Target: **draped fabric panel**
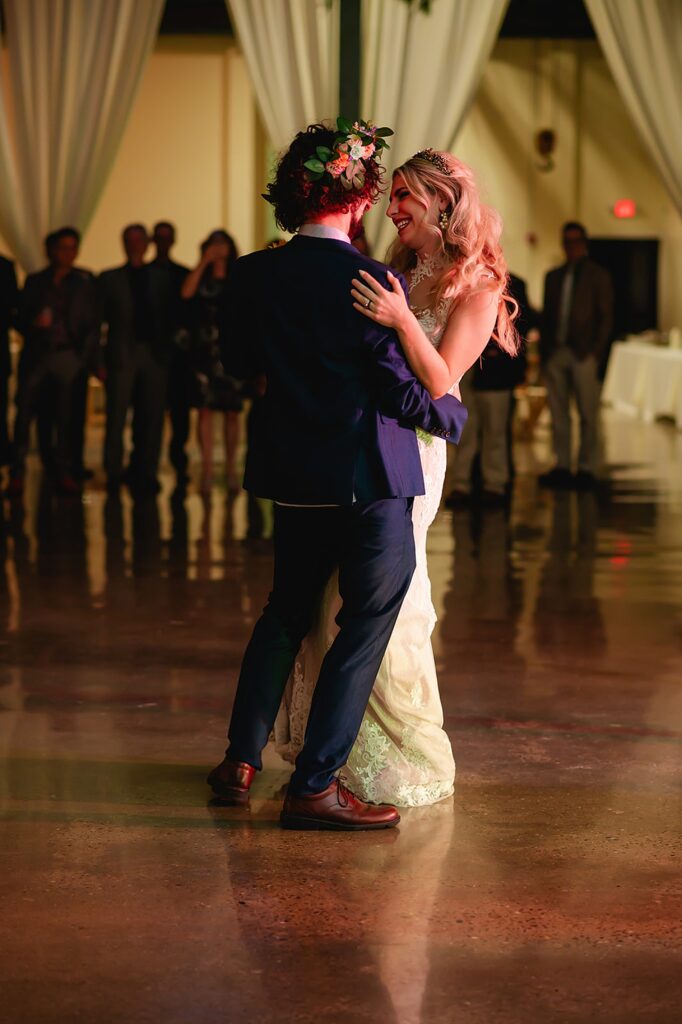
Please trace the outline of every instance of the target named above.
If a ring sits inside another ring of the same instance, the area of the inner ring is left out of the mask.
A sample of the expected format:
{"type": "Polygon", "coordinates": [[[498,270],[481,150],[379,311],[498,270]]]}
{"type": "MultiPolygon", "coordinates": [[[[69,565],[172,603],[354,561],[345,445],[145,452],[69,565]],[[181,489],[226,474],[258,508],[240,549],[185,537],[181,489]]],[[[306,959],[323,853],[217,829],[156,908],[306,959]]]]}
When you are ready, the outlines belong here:
{"type": "MultiPolygon", "coordinates": [[[[452,146],[476,92],[481,75],[496,40],[509,0],[434,0],[428,13],[402,0],[362,0],[362,65],[361,108],[363,117],[393,128],[397,134],[390,141],[392,148],[385,163],[389,172],[415,152],[426,147],[448,151],[452,146]]],[[[367,231],[377,256],[381,258],[392,235],[392,229],[379,205],[368,217],[367,231]]]]}
{"type": "Polygon", "coordinates": [[[4,0],[10,84],[5,92],[0,79],[0,171],[10,187],[0,190],[0,231],[27,272],[44,262],[41,240],[48,231],[68,223],[84,231],[93,214],[114,161],[141,77],[157,34],[164,0],[4,0]]]}
{"type": "Polygon", "coordinates": [[[329,3],[325,0],[226,0],[239,42],[247,64],[261,114],[271,142],[278,150],[286,147],[296,133],[308,124],[321,120],[334,120],[337,115],[339,84],[339,0],[329,3]]]}
{"type": "Polygon", "coordinates": [[[682,214],[682,0],[586,0],[586,6],[612,74],[628,110],[664,180],[678,209],[682,214]]]}

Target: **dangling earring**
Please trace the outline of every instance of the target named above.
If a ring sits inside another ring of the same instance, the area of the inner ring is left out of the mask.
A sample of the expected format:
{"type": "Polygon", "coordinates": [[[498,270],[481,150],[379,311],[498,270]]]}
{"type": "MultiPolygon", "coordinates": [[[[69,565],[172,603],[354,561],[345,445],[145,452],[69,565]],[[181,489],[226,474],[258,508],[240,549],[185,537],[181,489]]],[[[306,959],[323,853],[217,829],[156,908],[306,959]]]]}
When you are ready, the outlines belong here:
{"type": "Polygon", "coordinates": [[[439,223],[441,231],[444,232],[447,230],[449,223],[449,217],[446,211],[444,209],[440,215],[439,219],[439,223]]]}

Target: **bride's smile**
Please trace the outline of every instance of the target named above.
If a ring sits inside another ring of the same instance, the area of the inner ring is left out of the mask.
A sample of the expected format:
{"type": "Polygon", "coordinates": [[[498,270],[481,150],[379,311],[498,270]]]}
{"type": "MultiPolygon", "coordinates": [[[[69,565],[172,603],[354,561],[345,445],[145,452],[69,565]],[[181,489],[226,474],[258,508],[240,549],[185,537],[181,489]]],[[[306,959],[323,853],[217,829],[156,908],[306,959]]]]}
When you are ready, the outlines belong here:
{"type": "Polygon", "coordinates": [[[436,230],[437,220],[437,211],[428,209],[410,192],[402,175],[395,174],[387,214],[396,228],[401,242],[406,246],[424,255],[438,246],[438,237],[436,230]]]}

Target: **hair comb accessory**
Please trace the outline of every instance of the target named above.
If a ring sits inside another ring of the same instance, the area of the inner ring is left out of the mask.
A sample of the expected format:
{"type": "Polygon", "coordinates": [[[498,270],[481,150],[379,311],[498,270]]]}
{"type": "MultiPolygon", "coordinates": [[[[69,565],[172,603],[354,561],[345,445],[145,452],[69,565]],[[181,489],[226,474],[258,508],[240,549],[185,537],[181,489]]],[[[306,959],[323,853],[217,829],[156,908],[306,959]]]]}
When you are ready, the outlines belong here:
{"type": "Polygon", "coordinates": [[[413,157],[424,160],[432,164],[445,175],[452,176],[452,171],[440,153],[430,148],[427,148],[416,153],[413,157]]]}

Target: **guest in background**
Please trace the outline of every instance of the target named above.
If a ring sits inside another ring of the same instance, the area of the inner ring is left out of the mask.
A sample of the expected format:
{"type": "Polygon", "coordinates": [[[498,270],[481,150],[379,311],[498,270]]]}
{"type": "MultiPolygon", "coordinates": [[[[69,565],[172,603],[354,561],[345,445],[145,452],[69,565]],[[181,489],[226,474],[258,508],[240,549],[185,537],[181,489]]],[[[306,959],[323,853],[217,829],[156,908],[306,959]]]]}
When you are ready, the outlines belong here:
{"type": "MultiPolygon", "coordinates": [[[[511,420],[513,405],[513,390],[524,380],[526,363],[523,347],[514,358],[505,352],[491,339],[480,360],[469,370],[460,383],[462,398],[468,412],[468,419],[455,453],[453,488],[445,503],[450,508],[468,504],[472,497],[472,471],[476,456],[480,454],[480,467],[482,487],[481,500],[488,507],[502,506],[507,502],[511,463],[510,454],[511,420]]],[[[524,345],[527,332],[537,319],[528,302],[526,284],[522,279],[510,274],[508,290],[519,306],[519,316],[516,325],[524,345]]]]}
{"type": "Polygon", "coordinates": [[[230,270],[238,256],[236,246],[231,236],[221,229],[211,233],[201,246],[201,257],[197,266],[188,274],[182,286],[182,297],[189,302],[187,319],[190,337],[190,357],[193,369],[193,403],[198,409],[198,439],[202,454],[202,491],[210,491],[213,478],[213,415],[215,411],[223,413],[223,426],[226,480],[229,490],[238,490],[239,484],[235,470],[236,457],[239,440],[239,415],[243,407],[240,383],[226,373],[221,359],[220,328],[222,300],[230,270]]]}
{"type": "Polygon", "coordinates": [[[107,398],[104,461],[109,492],[115,493],[125,481],[137,498],[152,495],[160,490],[157,478],[165,409],[168,367],[171,355],[171,340],[174,305],[172,276],[163,268],[143,263],[149,241],[146,229],[142,224],[132,224],[124,229],[122,237],[126,258],[125,265],[104,272],[99,279],[100,304],[107,337],[104,352],[107,398]],[[123,436],[127,413],[133,407],[133,449],[125,475],[123,436]]]}
{"type": "Polygon", "coordinates": [[[8,426],[8,388],[11,371],[11,360],[9,342],[9,330],[15,324],[19,294],[14,264],[11,260],[0,256],[0,466],[8,465],[10,458],[10,448],[8,426]]]}
{"type": "Polygon", "coordinates": [[[540,351],[553,427],[553,443],[556,463],[553,469],[539,477],[540,484],[547,487],[588,489],[594,486],[598,460],[599,365],[608,345],[613,321],[613,288],[609,273],[589,258],[587,232],[582,223],[568,222],[563,226],[562,237],[566,263],[548,272],[545,282],[540,351]],[[580,418],[580,440],[576,475],[572,475],[570,413],[570,398],[574,395],[580,418]]]}
{"type": "Polygon", "coordinates": [[[175,226],[170,221],[160,221],[154,226],[152,238],[156,251],[156,256],[149,266],[161,268],[170,275],[174,307],[171,325],[172,336],[169,340],[170,360],[168,376],[167,402],[171,424],[171,436],[169,448],[169,459],[176,473],[177,486],[182,490],[188,482],[186,446],[189,436],[191,397],[191,367],[186,349],[174,343],[183,312],[180,294],[183,283],[190,269],[174,261],[170,255],[176,240],[175,226]]]}
{"type": "Polygon", "coordinates": [[[11,472],[8,490],[13,497],[22,494],[31,423],[41,407],[46,406],[53,411],[56,448],[47,468],[54,471],[59,490],[67,494],[79,493],[81,486],[74,465],[74,415],[80,412],[76,389],[89,368],[93,366],[98,339],[98,319],[94,279],[88,272],[74,267],[80,244],[80,235],[74,228],[64,227],[50,234],[44,242],[50,257],[50,265],[42,271],[28,275],[19,299],[18,328],[24,339],[19,365],[11,472]]]}
{"type": "MultiPolygon", "coordinates": [[[[84,365],[75,378],[72,389],[71,442],[72,453],[71,461],[73,479],[81,483],[92,477],[93,473],[85,467],[84,459],[85,429],[88,390],[90,374],[96,369],[97,341],[91,347],[88,366],[84,365]]],[[[49,399],[54,397],[53,392],[43,395],[37,415],[37,432],[41,460],[48,473],[53,474],[55,469],[56,422],[55,409],[49,399]]],[[[45,253],[50,266],[55,263],[55,247],[65,244],[59,239],[58,232],[49,234],[45,240],[45,253]]],[[[94,286],[95,276],[88,270],[77,268],[90,279],[94,286]]]]}

